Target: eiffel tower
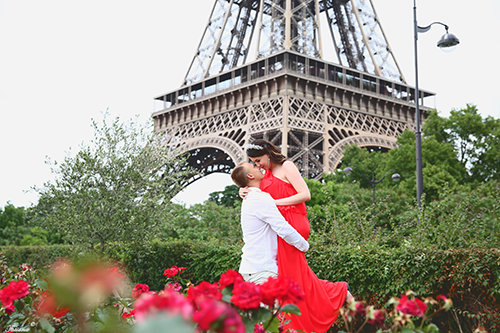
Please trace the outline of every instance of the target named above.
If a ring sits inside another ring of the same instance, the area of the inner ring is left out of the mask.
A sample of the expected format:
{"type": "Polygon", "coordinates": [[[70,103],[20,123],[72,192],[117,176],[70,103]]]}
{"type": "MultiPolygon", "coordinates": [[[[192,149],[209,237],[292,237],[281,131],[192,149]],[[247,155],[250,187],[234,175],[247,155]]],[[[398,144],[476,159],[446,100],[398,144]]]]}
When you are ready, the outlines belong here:
{"type": "MultiPolygon", "coordinates": [[[[275,143],[287,157],[294,161],[304,177],[320,179],[323,173],[333,172],[342,160],[344,146],[353,144],[373,149],[387,150],[396,147],[396,138],[406,129],[415,130],[415,89],[407,84],[386,38],[371,0],[216,0],[203,35],[181,87],[155,98],[162,105],[153,115],[155,130],[165,133],[166,144],[176,153],[190,152],[189,164],[206,175],[217,172],[229,173],[235,165],[247,159],[243,146],[260,137],[275,143]],[[338,63],[323,60],[323,36],[329,36],[336,52],[338,63]]],[[[419,103],[434,93],[420,90],[419,103]]]]}

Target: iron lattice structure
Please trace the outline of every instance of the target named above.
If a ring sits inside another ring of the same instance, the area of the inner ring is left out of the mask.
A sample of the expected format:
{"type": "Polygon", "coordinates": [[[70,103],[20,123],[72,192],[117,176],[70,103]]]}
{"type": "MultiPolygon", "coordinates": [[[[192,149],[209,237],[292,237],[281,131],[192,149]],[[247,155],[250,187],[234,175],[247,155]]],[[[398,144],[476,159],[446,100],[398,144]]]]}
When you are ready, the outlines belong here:
{"type": "MultiPolygon", "coordinates": [[[[382,29],[371,0],[216,0],[203,36],[180,89],[155,98],[161,102],[161,108],[153,114],[156,130],[165,132],[166,144],[176,153],[190,151],[190,165],[207,174],[218,172],[229,173],[233,166],[245,160],[244,145],[258,138],[268,139],[280,147],[283,153],[296,162],[303,176],[318,179],[325,172],[333,172],[341,161],[344,146],[354,144],[359,146],[389,149],[395,147],[396,139],[405,129],[415,129],[415,89],[407,85],[382,29]],[[326,26],[337,55],[338,64],[323,60],[322,24],[326,26]],[[254,51],[253,61],[247,61],[254,51]]],[[[421,90],[420,100],[435,94],[421,90]]]]}

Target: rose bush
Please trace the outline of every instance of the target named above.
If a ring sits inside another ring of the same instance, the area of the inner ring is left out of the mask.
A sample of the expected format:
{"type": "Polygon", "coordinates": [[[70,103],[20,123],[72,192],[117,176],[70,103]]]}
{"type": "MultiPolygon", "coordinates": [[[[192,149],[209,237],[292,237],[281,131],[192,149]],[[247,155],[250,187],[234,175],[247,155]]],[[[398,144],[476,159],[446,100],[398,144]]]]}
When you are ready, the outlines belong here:
{"type": "MultiPolygon", "coordinates": [[[[67,261],[56,261],[50,268],[49,274],[45,276],[24,263],[19,269],[9,269],[0,258],[1,277],[0,292],[0,331],[61,332],[125,332],[135,333],[150,332],[201,333],[205,332],[222,333],[255,333],[284,332],[284,324],[289,313],[300,315],[300,310],[294,304],[304,299],[304,293],[294,281],[283,277],[269,278],[265,283],[258,285],[244,281],[241,275],[233,270],[225,271],[216,283],[202,282],[195,286],[179,277],[186,268],[173,266],[163,272],[167,279],[164,289],[157,291],[150,290],[149,285],[137,283],[133,288],[119,266],[95,261],[78,264],[67,261]]],[[[377,309],[363,302],[354,302],[340,310],[348,332],[361,332],[366,325],[378,326],[380,332],[433,332],[439,330],[429,321],[434,314],[452,307],[452,301],[442,295],[435,299],[427,298],[421,300],[409,292],[398,298],[391,298],[386,309],[377,309]],[[431,308],[438,306],[436,311],[428,313],[431,308]]]]}
{"type": "Polygon", "coordinates": [[[438,332],[439,328],[431,322],[431,318],[442,311],[446,311],[452,308],[453,302],[444,295],[438,295],[435,299],[431,297],[427,297],[422,300],[416,297],[412,291],[408,291],[400,297],[402,298],[392,297],[387,304],[387,308],[381,309],[377,309],[362,302],[352,302],[346,307],[341,309],[341,313],[344,321],[344,325],[347,330],[342,332],[363,332],[367,324],[370,324],[378,327],[377,332],[438,332]],[[437,307],[431,312],[427,311],[433,307],[437,307]]]}
{"type": "Polygon", "coordinates": [[[297,307],[290,304],[281,306],[278,301],[282,300],[297,299],[297,291],[301,295],[295,283],[283,279],[270,280],[267,286],[262,287],[244,281],[239,273],[229,270],[221,276],[219,283],[211,283],[204,281],[197,285],[193,285],[179,277],[186,268],[174,266],[164,271],[167,281],[164,289],[158,292],[150,290],[148,285],[138,283],[131,289],[126,277],[117,266],[101,262],[87,262],[77,265],[69,261],[60,260],[51,265],[50,272],[47,276],[25,264],[19,271],[9,269],[2,260],[2,276],[0,288],[0,331],[8,331],[8,328],[33,332],[107,332],[111,331],[130,332],[145,332],[158,331],[156,324],[167,332],[195,332],[242,333],[249,331],[270,332],[284,331],[278,318],[280,313],[300,313],[297,307]],[[270,303],[266,308],[263,302],[270,303]],[[131,295],[125,297],[119,295],[131,295]]]}

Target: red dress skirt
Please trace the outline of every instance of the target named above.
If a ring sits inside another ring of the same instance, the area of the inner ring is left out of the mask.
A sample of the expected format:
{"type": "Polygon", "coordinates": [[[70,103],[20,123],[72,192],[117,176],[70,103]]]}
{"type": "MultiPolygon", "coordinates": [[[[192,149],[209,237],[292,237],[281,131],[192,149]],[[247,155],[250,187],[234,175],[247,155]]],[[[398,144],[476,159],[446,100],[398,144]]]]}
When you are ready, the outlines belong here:
{"type": "MultiPolygon", "coordinates": [[[[299,284],[305,294],[305,301],[295,305],[300,308],[301,316],[291,315],[291,322],[284,327],[309,332],[322,333],[328,331],[338,316],[340,307],[344,304],[347,294],[347,282],[330,282],[326,280],[319,279],[309,267],[304,254],[278,237],[278,263],[279,275],[293,279],[299,284]]],[[[305,203],[301,203],[296,205],[278,206],[282,214],[289,224],[293,227],[307,240],[310,233],[310,224],[308,220],[305,203]]],[[[274,176],[269,169],[261,183],[261,190],[267,192],[275,199],[286,198],[297,193],[292,185],[274,176]]]]}

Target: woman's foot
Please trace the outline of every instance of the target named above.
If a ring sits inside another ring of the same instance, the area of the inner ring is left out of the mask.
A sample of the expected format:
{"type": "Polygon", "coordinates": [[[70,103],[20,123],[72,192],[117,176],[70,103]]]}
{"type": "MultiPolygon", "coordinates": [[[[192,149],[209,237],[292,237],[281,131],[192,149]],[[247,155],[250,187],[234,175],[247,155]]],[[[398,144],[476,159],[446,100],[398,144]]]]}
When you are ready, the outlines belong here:
{"type": "Polygon", "coordinates": [[[345,302],[349,304],[350,303],[355,302],[355,299],[351,293],[351,290],[349,285],[346,281],[347,289],[347,294],[345,302]]]}
{"type": "Polygon", "coordinates": [[[348,291],[347,290],[346,303],[350,304],[349,303],[355,302],[355,299],[352,294],[348,291]]]}

